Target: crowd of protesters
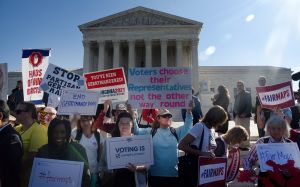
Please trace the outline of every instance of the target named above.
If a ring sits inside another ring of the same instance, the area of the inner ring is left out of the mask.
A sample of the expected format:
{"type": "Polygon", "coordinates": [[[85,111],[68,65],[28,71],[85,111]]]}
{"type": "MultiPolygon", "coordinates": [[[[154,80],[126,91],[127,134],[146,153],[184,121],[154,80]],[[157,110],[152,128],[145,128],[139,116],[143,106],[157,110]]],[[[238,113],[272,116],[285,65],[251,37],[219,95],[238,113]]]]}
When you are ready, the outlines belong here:
{"type": "MultiPolygon", "coordinates": [[[[18,82],[17,86],[13,91],[7,103],[0,99],[0,187],[28,186],[34,157],[63,160],[80,161],[84,163],[84,169],[82,177],[82,186],[88,187],[103,186],[121,186],[125,187],[144,186],[156,187],[165,186],[197,186],[197,166],[191,169],[191,181],[183,181],[178,175],[177,165],[180,149],[187,154],[210,157],[227,157],[229,149],[237,146],[244,151],[251,150],[243,163],[244,169],[251,171],[257,159],[256,149],[255,145],[263,143],[289,143],[289,128],[298,129],[300,112],[299,106],[300,98],[299,93],[295,93],[298,104],[290,109],[265,109],[261,107],[257,98],[254,114],[260,137],[254,145],[250,147],[250,121],[252,105],[250,93],[245,88],[244,81],[237,81],[237,91],[233,108],[233,119],[236,126],[228,130],[228,123],[230,116],[228,109],[230,96],[227,88],[223,85],[218,86],[218,92],[212,99],[212,106],[206,114],[202,114],[200,100],[194,93],[188,108],[182,109],[183,124],[177,128],[172,127],[173,114],[167,109],[144,109],[139,116],[136,109],[132,108],[130,104],[124,103],[116,104],[114,111],[110,100],[104,102],[97,116],[91,116],[74,114],[70,119],[58,115],[56,109],[51,107],[37,107],[32,103],[23,101],[22,88],[22,82],[18,82]],[[105,140],[109,138],[140,135],[148,134],[152,136],[154,165],[135,165],[129,162],[127,168],[107,170],[107,164],[105,140]],[[145,180],[136,180],[137,176],[145,180]]],[[[266,78],[262,76],[258,79],[259,86],[266,86],[266,78]]],[[[265,173],[260,172],[259,177],[265,177],[265,173]]],[[[263,185],[259,179],[259,187],[263,185]]]]}

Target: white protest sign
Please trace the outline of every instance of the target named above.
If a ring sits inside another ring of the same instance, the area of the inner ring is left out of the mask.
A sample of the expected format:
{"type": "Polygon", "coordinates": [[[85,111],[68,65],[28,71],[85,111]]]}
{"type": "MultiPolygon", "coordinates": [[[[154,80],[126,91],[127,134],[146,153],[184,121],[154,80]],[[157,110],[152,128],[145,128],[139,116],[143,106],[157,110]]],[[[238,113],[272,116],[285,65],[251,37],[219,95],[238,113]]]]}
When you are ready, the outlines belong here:
{"type": "Polygon", "coordinates": [[[262,87],[258,87],[256,88],[259,100],[262,107],[263,108],[267,108],[272,109],[277,108],[282,109],[291,107],[295,105],[295,101],[291,81],[287,81],[289,82],[284,82],[279,84],[268,86],[262,87]]]}
{"type": "Polygon", "coordinates": [[[62,92],[62,90],[85,90],[83,77],[79,75],[72,72],[70,72],[60,67],[54,65],[50,63],[41,82],[40,87],[40,89],[48,93],[51,95],[61,96],[62,92]]]}
{"type": "Polygon", "coordinates": [[[227,158],[225,157],[217,157],[213,159],[208,157],[204,157],[200,156],[199,159],[198,163],[199,167],[198,180],[198,186],[201,187],[214,187],[225,186],[226,178],[227,162],[227,158]]]}
{"type": "Polygon", "coordinates": [[[59,105],[60,99],[60,97],[53,94],[49,94],[47,106],[55,108],[59,105]]]}
{"type": "Polygon", "coordinates": [[[54,187],[52,186],[59,187],[81,187],[82,177],[83,172],[84,164],[83,162],[70,161],[60,160],[48,159],[38,158],[34,158],[31,175],[30,178],[29,187],[54,187]]]}
{"type": "Polygon", "coordinates": [[[268,144],[256,144],[256,148],[259,161],[260,165],[260,169],[263,173],[264,172],[268,170],[273,170],[272,167],[266,164],[267,161],[271,160],[278,164],[286,164],[288,160],[294,160],[295,162],[295,167],[300,168],[300,154],[299,149],[296,143],[270,143],[268,144]]]}
{"type": "Polygon", "coordinates": [[[41,104],[41,101],[43,97],[43,93],[41,89],[39,87],[44,75],[46,70],[48,66],[48,61],[50,54],[50,49],[23,49],[22,58],[22,75],[23,85],[24,101],[30,101],[36,104],[41,104]]]}
{"type": "Polygon", "coordinates": [[[160,108],[184,108],[188,107],[189,101],[192,100],[192,87],[191,68],[183,67],[160,67],[158,68],[129,68],[128,75],[128,84],[129,96],[128,94],[129,103],[135,108],[147,109],[160,108]]]}
{"type": "Polygon", "coordinates": [[[100,101],[98,102],[102,103],[106,100],[119,101],[127,101],[128,99],[128,91],[127,87],[126,80],[123,68],[117,68],[113,69],[110,69],[102,71],[96,72],[85,73],[84,76],[86,82],[86,86],[87,90],[99,91],[100,93],[100,101]]]}
{"type": "Polygon", "coordinates": [[[145,164],[146,165],[152,165],[153,163],[153,150],[152,137],[149,135],[138,135],[140,136],[122,137],[118,137],[110,138],[106,140],[106,147],[107,153],[106,151],[108,169],[125,168],[130,163],[137,165],[145,164]]]}
{"type": "Polygon", "coordinates": [[[94,115],[96,114],[97,104],[98,106],[99,93],[92,92],[80,90],[64,90],[62,95],[60,99],[60,102],[58,106],[58,114],[61,115],[69,115],[77,113],[83,115],[94,115]]]}

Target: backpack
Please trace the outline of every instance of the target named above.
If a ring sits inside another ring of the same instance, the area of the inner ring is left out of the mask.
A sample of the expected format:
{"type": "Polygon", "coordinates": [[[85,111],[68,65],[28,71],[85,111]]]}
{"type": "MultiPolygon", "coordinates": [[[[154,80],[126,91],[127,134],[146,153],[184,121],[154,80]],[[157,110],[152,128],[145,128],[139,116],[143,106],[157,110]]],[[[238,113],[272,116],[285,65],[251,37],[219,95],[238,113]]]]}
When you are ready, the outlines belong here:
{"type": "MultiPolygon", "coordinates": [[[[100,133],[97,131],[96,131],[93,133],[96,139],[98,147],[97,152],[97,160],[99,163],[99,157],[100,157],[99,153],[100,145],[100,133]]],[[[82,131],[78,131],[78,129],[76,135],[75,140],[79,142],[81,140],[82,136],[82,131]]]]}
{"type": "Polygon", "coordinates": [[[214,151],[215,156],[218,157],[222,157],[226,151],[225,148],[225,144],[220,137],[218,137],[215,139],[217,146],[217,147],[214,151]]]}
{"type": "MultiPolygon", "coordinates": [[[[171,132],[174,136],[176,138],[177,142],[179,142],[179,138],[176,132],[176,129],[172,127],[169,127],[169,128],[171,132]]],[[[151,131],[152,138],[156,133],[157,131],[157,128],[152,128],[151,131]]]]}

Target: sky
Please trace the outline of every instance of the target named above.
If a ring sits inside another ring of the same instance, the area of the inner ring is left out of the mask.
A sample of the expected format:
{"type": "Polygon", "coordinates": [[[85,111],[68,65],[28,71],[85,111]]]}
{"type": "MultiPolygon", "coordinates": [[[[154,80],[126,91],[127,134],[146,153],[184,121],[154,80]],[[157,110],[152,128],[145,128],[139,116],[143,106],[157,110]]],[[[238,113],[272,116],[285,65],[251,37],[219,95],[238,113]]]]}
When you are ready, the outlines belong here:
{"type": "Polygon", "coordinates": [[[19,71],[21,67],[21,57],[22,49],[35,48],[51,48],[52,50],[49,62],[67,68],[73,69],[82,67],[83,61],[83,54],[82,35],[77,26],[91,21],[138,6],[142,6],[198,21],[203,23],[203,27],[200,33],[198,52],[200,66],[273,66],[290,68],[295,71],[300,71],[300,57],[299,53],[300,35],[300,0],[181,0],[62,0],[0,0],[0,63],[8,63],[8,71],[19,71]]]}

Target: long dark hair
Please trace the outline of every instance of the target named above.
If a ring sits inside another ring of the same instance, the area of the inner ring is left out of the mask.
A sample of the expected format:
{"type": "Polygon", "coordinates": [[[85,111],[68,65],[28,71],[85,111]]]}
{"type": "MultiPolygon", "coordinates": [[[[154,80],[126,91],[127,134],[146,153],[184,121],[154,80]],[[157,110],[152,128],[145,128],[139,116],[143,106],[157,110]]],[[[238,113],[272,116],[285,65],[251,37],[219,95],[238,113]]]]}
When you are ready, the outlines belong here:
{"type": "Polygon", "coordinates": [[[215,128],[219,125],[221,125],[225,123],[228,118],[226,111],[220,106],[218,105],[214,105],[216,106],[211,107],[205,115],[203,119],[201,120],[210,130],[213,126],[215,128]]]}
{"type": "MultiPolygon", "coordinates": [[[[119,124],[121,118],[130,118],[130,119],[133,123],[133,119],[130,113],[126,112],[123,112],[119,114],[115,125],[111,133],[111,136],[114,137],[118,137],[122,136],[120,135],[119,124]]],[[[133,129],[132,130],[133,132],[133,129]]]]}
{"type": "Polygon", "coordinates": [[[219,85],[221,86],[218,86],[218,91],[219,97],[225,97],[229,99],[230,97],[228,89],[223,85],[219,85]]]}
{"type": "Polygon", "coordinates": [[[94,121],[95,121],[93,117],[94,116],[86,115],[81,115],[80,119],[78,120],[76,124],[77,132],[78,132],[82,133],[83,131],[81,125],[82,122],[81,118],[84,117],[91,117],[92,125],[91,124],[91,129],[90,129],[92,133],[93,133],[97,130],[93,128],[94,124],[95,124],[94,121]]]}
{"type": "Polygon", "coordinates": [[[57,126],[62,125],[63,125],[66,131],[66,144],[68,144],[70,140],[71,134],[71,125],[69,121],[65,119],[61,119],[55,118],[50,122],[48,129],[48,144],[50,148],[55,148],[56,146],[55,142],[53,138],[54,131],[57,126]]]}

